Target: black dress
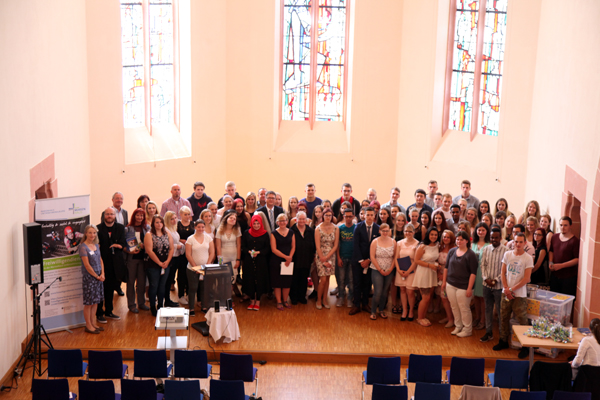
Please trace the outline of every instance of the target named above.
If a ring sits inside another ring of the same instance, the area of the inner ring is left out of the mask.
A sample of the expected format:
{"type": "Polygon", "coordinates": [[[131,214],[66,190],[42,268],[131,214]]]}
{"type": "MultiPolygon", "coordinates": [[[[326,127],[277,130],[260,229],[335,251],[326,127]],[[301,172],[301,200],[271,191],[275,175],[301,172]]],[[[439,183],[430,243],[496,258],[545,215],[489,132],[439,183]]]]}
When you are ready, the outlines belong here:
{"type": "MultiPolygon", "coordinates": [[[[273,254],[271,256],[270,267],[271,287],[276,288],[290,288],[292,281],[292,275],[280,275],[281,267],[281,262],[285,261],[284,259],[273,254]]],[[[284,237],[279,232],[275,231],[271,234],[275,237],[277,250],[284,254],[289,255],[291,251],[292,241],[294,234],[292,230],[288,230],[288,234],[284,237]]]]}
{"type": "Polygon", "coordinates": [[[531,284],[544,285],[544,286],[549,284],[549,274],[547,273],[548,265],[549,254],[547,250],[546,244],[545,243],[535,249],[535,253],[534,264],[538,264],[537,263],[539,259],[541,250],[545,250],[545,256],[543,262],[537,270],[531,274],[531,278],[530,282],[531,284]]]}
{"type": "Polygon", "coordinates": [[[253,237],[248,230],[243,233],[241,243],[241,251],[243,259],[242,269],[243,277],[242,292],[247,295],[253,300],[256,294],[256,299],[260,300],[261,296],[268,292],[269,269],[268,262],[270,250],[270,238],[268,232],[258,237],[253,237]],[[254,250],[261,252],[256,257],[252,258],[248,251],[254,250]]]}

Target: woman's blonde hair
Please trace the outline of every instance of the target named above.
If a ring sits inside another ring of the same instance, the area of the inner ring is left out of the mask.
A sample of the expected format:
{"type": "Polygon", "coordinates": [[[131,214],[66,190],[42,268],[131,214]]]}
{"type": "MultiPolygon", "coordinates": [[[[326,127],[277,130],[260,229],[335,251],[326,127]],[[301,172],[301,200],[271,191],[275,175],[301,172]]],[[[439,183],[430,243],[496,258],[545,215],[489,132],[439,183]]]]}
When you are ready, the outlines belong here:
{"type": "MultiPolygon", "coordinates": [[[[98,229],[95,225],[91,224],[89,225],[87,225],[84,229],[83,237],[83,241],[86,241],[87,239],[87,233],[89,229],[94,229],[98,234],[98,229]]],[[[99,239],[97,234],[96,237],[94,241],[91,242],[94,244],[99,244],[99,239]]]]}

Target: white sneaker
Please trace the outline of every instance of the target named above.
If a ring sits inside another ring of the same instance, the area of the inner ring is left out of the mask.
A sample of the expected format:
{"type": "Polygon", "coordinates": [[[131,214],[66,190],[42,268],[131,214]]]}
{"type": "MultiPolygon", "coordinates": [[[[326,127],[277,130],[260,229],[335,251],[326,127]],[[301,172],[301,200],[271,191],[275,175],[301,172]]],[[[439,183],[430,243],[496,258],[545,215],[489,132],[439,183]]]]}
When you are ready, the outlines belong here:
{"type": "Polygon", "coordinates": [[[337,295],[339,290],[339,288],[336,288],[330,291],[330,295],[337,295]]]}
{"type": "Polygon", "coordinates": [[[462,330],[462,326],[461,328],[457,327],[455,327],[455,329],[450,333],[453,335],[458,335],[462,330]]]}
{"type": "Polygon", "coordinates": [[[344,299],[340,297],[341,298],[337,298],[336,303],[336,307],[342,307],[344,302],[344,299]]]}
{"type": "Polygon", "coordinates": [[[472,336],[472,331],[462,330],[461,332],[457,333],[456,337],[467,337],[472,336]]]}
{"type": "Polygon", "coordinates": [[[182,305],[187,305],[189,304],[185,296],[183,296],[179,298],[179,303],[182,305]]]}

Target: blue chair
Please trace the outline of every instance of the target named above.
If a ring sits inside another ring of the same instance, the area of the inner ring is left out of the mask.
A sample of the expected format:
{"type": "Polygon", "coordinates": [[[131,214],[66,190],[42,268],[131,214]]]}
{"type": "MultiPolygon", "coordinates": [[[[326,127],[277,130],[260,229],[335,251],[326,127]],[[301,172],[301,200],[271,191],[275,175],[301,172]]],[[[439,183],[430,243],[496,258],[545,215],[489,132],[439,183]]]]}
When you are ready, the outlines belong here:
{"type": "Polygon", "coordinates": [[[164,382],[165,396],[169,400],[202,400],[203,398],[200,387],[199,380],[178,381],[176,380],[167,380],[164,382]]]}
{"type": "Polygon", "coordinates": [[[207,352],[204,350],[175,350],[174,357],[174,377],[179,378],[188,378],[206,379],[211,376],[212,366],[207,361],[207,352]]]}
{"type": "Polygon", "coordinates": [[[47,377],[59,378],[72,377],[80,377],[84,376],[87,368],[87,363],[83,361],[81,349],[60,350],[54,349],[48,349],[48,373],[47,377]]]}
{"type": "Polygon", "coordinates": [[[402,386],[384,385],[376,383],[373,385],[372,400],[408,400],[408,390],[407,386],[402,386]]]}
{"type": "Polygon", "coordinates": [[[447,381],[450,385],[461,385],[484,386],[484,374],[485,360],[482,358],[472,359],[457,357],[452,357],[450,370],[446,371],[447,381]]]}
{"type": "Polygon", "coordinates": [[[421,355],[411,354],[409,357],[409,364],[406,370],[406,377],[404,380],[404,384],[408,382],[417,383],[415,382],[434,383],[440,384],[442,381],[442,355],[421,355]]]}
{"type": "Polygon", "coordinates": [[[429,383],[417,382],[415,388],[414,396],[414,400],[428,400],[432,399],[439,400],[450,400],[451,391],[451,387],[449,384],[429,383]]]}
{"type": "Polygon", "coordinates": [[[588,392],[572,392],[562,391],[556,390],[554,393],[553,400],[591,400],[592,398],[592,394],[588,392]]]}
{"type": "Polygon", "coordinates": [[[121,379],[121,400],[164,400],[164,395],[156,392],[156,383],[153,379],[145,380],[141,380],[121,379]]]}
{"type": "Polygon", "coordinates": [[[522,392],[524,391],[511,391],[510,398],[509,400],[546,400],[546,392],[544,391],[522,392]]]}
{"type": "Polygon", "coordinates": [[[111,399],[120,400],[122,395],[115,393],[114,383],[110,380],[101,381],[97,381],[79,380],[78,384],[79,392],[80,399],[85,400],[106,400],[111,399]]]}
{"type": "Polygon", "coordinates": [[[387,385],[400,385],[400,371],[401,357],[368,357],[367,370],[363,371],[362,378],[362,399],[364,400],[364,385],[372,385],[376,383],[387,385]]]}
{"type": "Polygon", "coordinates": [[[245,395],[244,382],[240,380],[232,381],[226,381],[211,379],[210,382],[210,400],[249,400],[249,396],[245,395]]]}
{"type": "Polygon", "coordinates": [[[88,350],[88,360],[89,364],[88,369],[88,379],[121,379],[126,377],[128,366],[123,363],[122,354],[120,350],[110,351],[100,351],[88,350]]]}
{"type": "Polygon", "coordinates": [[[168,378],[172,368],[171,364],[167,365],[167,356],[165,350],[134,350],[134,377],[143,378],[168,378]]]}
{"type": "Polygon", "coordinates": [[[258,398],[258,393],[257,389],[258,387],[257,368],[253,368],[253,362],[252,355],[237,355],[224,353],[220,353],[220,380],[227,381],[233,381],[240,380],[244,382],[255,382],[255,388],[252,396],[258,398]]]}
{"type": "Polygon", "coordinates": [[[488,373],[488,380],[491,386],[496,387],[510,389],[528,389],[529,383],[529,361],[496,360],[495,369],[494,373],[488,373]]]}
{"type": "MultiPolygon", "coordinates": [[[[68,379],[42,380],[44,379],[32,379],[32,400],[69,400],[70,398],[68,379]]],[[[75,394],[73,398],[76,398],[75,394]]]]}

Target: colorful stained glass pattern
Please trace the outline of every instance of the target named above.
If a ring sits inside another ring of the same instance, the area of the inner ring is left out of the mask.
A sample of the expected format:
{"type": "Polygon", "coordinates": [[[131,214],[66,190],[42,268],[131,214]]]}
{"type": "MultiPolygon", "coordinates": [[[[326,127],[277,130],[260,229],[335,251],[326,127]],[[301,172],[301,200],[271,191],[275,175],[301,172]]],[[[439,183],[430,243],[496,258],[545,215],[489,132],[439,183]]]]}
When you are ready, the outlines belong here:
{"type": "Polygon", "coordinates": [[[480,106],[478,126],[478,133],[497,136],[499,127],[500,105],[502,78],[502,70],[506,35],[507,17],[507,0],[488,0],[486,4],[486,12],[483,43],[482,66],[482,71],[480,87],[480,106]]]}
{"type": "Polygon", "coordinates": [[[310,0],[285,0],[284,4],[283,47],[283,72],[282,119],[296,121],[309,119],[309,107],[310,73],[311,31],[312,22],[310,8],[310,0]]]}
{"type": "Polygon", "coordinates": [[[143,11],[141,2],[123,2],[121,5],[121,26],[122,48],[123,102],[124,124],[125,128],[140,126],[144,124],[145,97],[144,88],[144,45],[143,22],[143,11]]]}
{"type": "Polygon", "coordinates": [[[316,120],[333,121],[341,121],[343,112],[343,96],[345,43],[346,21],[346,0],[319,0],[317,60],[316,93],[317,97],[316,106],[316,120]]]}
{"type": "Polygon", "coordinates": [[[479,0],[456,0],[457,6],[455,20],[455,28],[454,45],[452,59],[452,71],[449,114],[449,129],[465,131],[471,131],[471,125],[473,102],[474,78],[476,56],[479,0]]]}
{"type": "Polygon", "coordinates": [[[171,1],[159,0],[150,0],[149,6],[150,30],[150,50],[151,98],[152,124],[173,123],[174,105],[174,81],[173,58],[173,9],[171,1]]]}

